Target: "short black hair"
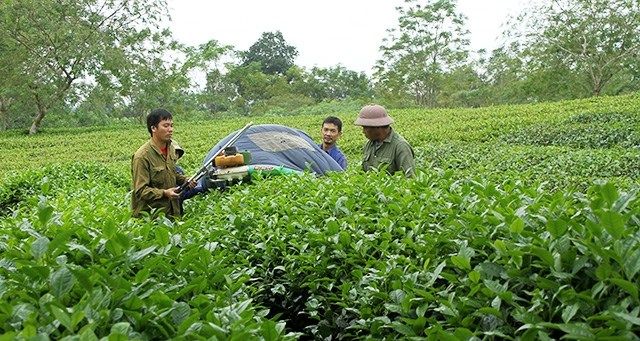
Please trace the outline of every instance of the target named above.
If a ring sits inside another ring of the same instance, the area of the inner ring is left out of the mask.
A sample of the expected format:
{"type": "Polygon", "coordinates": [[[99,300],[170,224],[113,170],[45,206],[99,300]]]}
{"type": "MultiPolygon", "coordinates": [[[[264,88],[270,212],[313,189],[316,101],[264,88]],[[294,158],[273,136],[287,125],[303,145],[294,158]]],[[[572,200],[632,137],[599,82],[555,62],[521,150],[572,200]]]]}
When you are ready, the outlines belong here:
{"type": "Polygon", "coordinates": [[[152,137],[152,132],[151,127],[156,126],[162,121],[164,120],[171,119],[172,121],[172,114],[168,111],[165,109],[159,108],[151,111],[147,116],[147,125],[148,131],[152,137]]]}
{"type": "Polygon", "coordinates": [[[330,116],[325,119],[324,120],[322,124],[324,126],[325,123],[328,123],[336,125],[338,127],[338,131],[341,132],[342,130],[342,122],[338,117],[332,116],[330,116]]]}

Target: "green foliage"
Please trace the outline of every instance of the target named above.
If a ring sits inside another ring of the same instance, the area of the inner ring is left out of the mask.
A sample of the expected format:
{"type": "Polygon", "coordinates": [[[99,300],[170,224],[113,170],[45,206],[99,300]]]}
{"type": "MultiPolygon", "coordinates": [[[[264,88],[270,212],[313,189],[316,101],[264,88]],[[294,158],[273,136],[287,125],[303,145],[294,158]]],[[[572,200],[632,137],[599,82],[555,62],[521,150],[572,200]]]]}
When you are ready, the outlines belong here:
{"type": "Polygon", "coordinates": [[[201,244],[205,235],[195,240],[189,231],[162,218],[156,221],[135,221],[130,219],[126,184],[117,181],[128,182],[128,174],[117,174],[123,169],[107,169],[103,166],[73,164],[66,167],[49,167],[30,175],[34,182],[25,186],[38,187],[37,195],[27,197],[14,208],[11,215],[0,221],[2,257],[0,272],[1,329],[17,338],[30,338],[40,333],[56,339],[72,336],[92,335],[100,337],[122,335],[127,339],[157,339],[206,337],[251,339],[263,334],[265,339],[292,339],[294,334],[286,335],[282,324],[264,319],[266,312],[252,304],[248,294],[253,290],[244,284],[250,278],[244,270],[233,271],[229,262],[235,255],[213,254],[201,244]],[[40,180],[39,175],[50,176],[40,180]],[[217,276],[208,278],[209,273],[217,276]]]}
{"type": "Polygon", "coordinates": [[[362,107],[371,102],[360,99],[347,98],[340,101],[336,100],[320,102],[311,106],[293,111],[294,114],[327,115],[333,113],[352,113],[359,112],[362,107]]]}
{"type": "Polygon", "coordinates": [[[235,92],[235,87],[219,70],[215,69],[216,70],[211,70],[206,73],[206,86],[204,92],[199,96],[200,98],[199,102],[203,104],[209,112],[213,114],[230,110],[232,106],[232,99],[235,92]]]}
{"type": "Polygon", "coordinates": [[[288,69],[293,66],[298,53],[297,49],[286,42],[281,32],[277,31],[275,32],[264,32],[261,36],[243,55],[243,66],[247,66],[253,63],[258,63],[263,73],[270,75],[285,75],[288,69]]]}
{"type": "Polygon", "coordinates": [[[603,113],[582,113],[557,124],[542,123],[527,127],[516,133],[504,136],[506,142],[511,143],[546,146],[550,145],[557,146],[564,146],[581,149],[600,148],[612,148],[616,147],[627,148],[640,148],[640,116],[623,113],[605,112],[603,113]]]}
{"type": "MultiPolygon", "coordinates": [[[[129,157],[149,137],[143,125],[97,129],[46,129],[37,137],[14,131],[0,133],[0,144],[11,157],[2,164],[4,176],[0,185],[0,327],[6,339],[206,339],[229,340],[357,339],[366,340],[401,339],[636,339],[640,331],[640,242],[640,166],[635,135],[622,139],[627,127],[637,128],[640,99],[637,95],[542,104],[453,110],[389,109],[396,129],[414,146],[418,168],[414,180],[381,172],[363,173],[357,167],[364,138],[352,123],[358,110],[336,113],[345,123],[339,144],[351,162],[348,171],[319,178],[310,174],[265,178],[186,200],[184,217],[173,222],[166,217],[131,219],[129,157]]],[[[218,140],[247,123],[242,119],[225,119],[214,122],[185,123],[175,114],[175,136],[187,153],[179,162],[188,173],[199,168],[201,159],[218,140]]],[[[313,115],[252,117],[255,124],[274,122],[301,129],[319,140],[321,123],[328,111],[313,115]]]]}
{"type": "MultiPolygon", "coordinates": [[[[22,107],[29,107],[36,114],[29,133],[36,134],[44,117],[53,107],[62,104],[69,94],[77,93],[79,84],[88,78],[92,78],[98,83],[127,87],[129,81],[136,78],[131,76],[132,66],[143,60],[147,63],[146,53],[162,44],[165,32],[156,32],[158,19],[164,17],[163,2],[159,0],[149,1],[112,1],[105,3],[94,1],[62,1],[50,3],[30,1],[11,1],[3,3],[0,14],[0,36],[12,52],[12,68],[22,72],[7,74],[20,78],[7,85],[19,85],[29,89],[27,97],[23,93],[11,94],[13,100],[28,101],[22,107]]],[[[11,110],[12,115],[21,114],[11,110]]]]}
{"type": "Polygon", "coordinates": [[[262,101],[253,106],[251,114],[256,115],[290,115],[294,114],[298,108],[310,106],[315,103],[314,99],[305,96],[292,94],[287,94],[283,95],[277,95],[272,97],[265,101],[262,101]]]}
{"type": "Polygon", "coordinates": [[[640,24],[640,4],[634,0],[565,0],[548,3],[542,3],[536,8],[525,13],[518,19],[524,28],[518,31],[525,39],[520,56],[529,62],[529,68],[533,74],[544,74],[553,79],[546,84],[571,86],[577,84],[587,91],[587,95],[617,94],[621,84],[611,84],[614,77],[619,81],[625,79],[616,76],[632,73],[638,66],[638,54],[640,50],[639,28],[640,24]]]}
{"type": "Polygon", "coordinates": [[[264,181],[229,193],[223,203],[208,209],[200,203],[197,209],[204,228],[214,220],[236,234],[232,248],[248,260],[254,272],[261,302],[284,318],[289,318],[288,326],[319,338],[372,338],[447,335],[501,335],[505,337],[544,335],[552,338],[586,332],[601,336],[627,337],[638,331],[636,326],[622,321],[637,318],[639,312],[634,307],[638,268],[633,259],[639,253],[637,241],[624,243],[624,238],[638,234],[636,194],[619,193],[612,184],[592,186],[585,194],[569,190],[551,193],[507,180],[498,184],[477,179],[461,180],[449,172],[426,171],[408,184],[402,177],[390,178],[381,174],[337,174],[326,179],[304,178],[280,181],[264,181]],[[618,327],[599,328],[601,318],[618,327]],[[606,270],[601,268],[602,257],[608,258],[606,270]],[[315,193],[323,193],[319,202],[315,193]]]}
{"type": "Polygon", "coordinates": [[[491,102],[489,101],[490,95],[480,76],[474,69],[473,65],[469,64],[458,67],[447,73],[443,78],[442,91],[439,93],[437,101],[442,107],[481,107],[486,106],[491,102]]]}
{"type": "Polygon", "coordinates": [[[282,90],[287,87],[287,83],[286,78],[278,74],[269,75],[271,74],[262,73],[260,63],[255,62],[245,66],[238,66],[231,68],[225,78],[234,85],[237,92],[240,96],[235,99],[234,105],[241,110],[240,112],[245,115],[250,113],[253,105],[262,101],[267,100],[272,97],[284,93],[282,90]]]}
{"type": "Polygon", "coordinates": [[[524,85],[527,81],[523,75],[523,61],[517,56],[518,44],[513,43],[508,46],[501,47],[491,51],[490,55],[484,63],[485,74],[486,82],[488,83],[490,100],[493,104],[520,103],[529,102],[528,97],[530,94],[524,92],[524,85]]]}
{"type": "Polygon", "coordinates": [[[314,98],[318,101],[331,100],[343,100],[347,98],[369,99],[374,95],[365,72],[357,73],[338,65],[332,68],[325,68],[313,67],[305,79],[301,82],[304,86],[302,87],[301,91],[309,96],[314,98]]]}
{"type": "Polygon", "coordinates": [[[375,76],[378,80],[381,88],[392,92],[397,91],[405,93],[411,97],[417,105],[431,108],[439,106],[437,99],[443,84],[443,77],[465,61],[468,55],[467,47],[469,43],[468,36],[469,32],[464,27],[465,16],[456,11],[456,2],[449,0],[430,0],[423,4],[416,0],[405,0],[405,7],[398,7],[399,14],[398,27],[390,31],[390,36],[380,48],[383,53],[383,58],[377,62],[375,76]]]}
{"type": "Polygon", "coordinates": [[[399,8],[398,24],[381,43],[381,57],[375,68],[373,77],[346,69],[339,64],[333,67],[305,69],[294,64],[298,50],[286,42],[280,32],[266,32],[246,51],[237,51],[231,46],[221,45],[214,39],[197,46],[186,46],[172,40],[171,33],[159,24],[167,15],[165,0],[143,1],[60,1],[50,4],[32,0],[4,0],[0,7],[0,130],[30,127],[32,135],[42,128],[107,125],[143,120],[145,113],[160,106],[194,119],[213,119],[253,115],[283,116],[303,112],[315,112],[326,103],[349,101],[382,103],[391,108],[427,107],[432,108],[479,107],[494,105],[541,102],[638,92],[639,10],[636,0],[561,0],[526,9],[503,34],[506,44],[492,51],[470,51],[465,16],[460,14],[454,0],[405,1],[399,8]]]}

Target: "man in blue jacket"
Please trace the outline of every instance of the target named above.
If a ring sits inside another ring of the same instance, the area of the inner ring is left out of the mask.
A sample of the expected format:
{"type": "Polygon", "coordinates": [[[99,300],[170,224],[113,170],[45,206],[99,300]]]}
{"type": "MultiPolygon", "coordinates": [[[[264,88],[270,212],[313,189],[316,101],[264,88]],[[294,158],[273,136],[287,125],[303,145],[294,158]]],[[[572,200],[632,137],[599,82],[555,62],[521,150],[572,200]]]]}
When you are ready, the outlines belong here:
{"type": "Polygon", "coordinates": [[[344,171],[347,167],[347,161],[345,156],[336,145],[337,140],[342,136],[342,122],[339,118],[332,116],[328,116],[323,122],[321,131],[323,143],[318,145],[323,150],[337,162],[344,171]]]}

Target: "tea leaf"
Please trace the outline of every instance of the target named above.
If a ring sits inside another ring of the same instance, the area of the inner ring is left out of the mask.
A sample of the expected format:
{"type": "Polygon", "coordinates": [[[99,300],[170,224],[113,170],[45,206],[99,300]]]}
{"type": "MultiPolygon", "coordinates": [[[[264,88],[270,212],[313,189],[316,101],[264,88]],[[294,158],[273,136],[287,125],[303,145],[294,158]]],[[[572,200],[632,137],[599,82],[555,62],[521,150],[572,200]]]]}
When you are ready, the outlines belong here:
{"type": "Polygon", "coordinates": [[[640,248],[638,248],[630,255],[623,258],[623,268],[627,279],[632,280],[635,276],[640,270],[640,248]]]}
{"type": "Polygon", "coordinates": [[[188,304],[184,302],[179,302],[175,303],[171,312],[171,319],[174,324],[177,325],[181,324],[182,322],[183,321],[189,317],[191,312],[190,308],[188,304]]]}
{"type": "Polygon", "coordinates": [[[510,225],[510,232],[512,233],[519,234],[523,232],[524,230],[525,225],[523,220],[521,218],[517,217],[512,221],[512,222],[510,225]]]}
{"type": "Polygon", "coordinates": [[[167,246],[170,242],[170,240],[169,231],[163,226],[158,226],[155,230],[154,228],[155,239],[161,247],[167,246]]]}
{"type": "Polygon", "coordinates": [[[423,304],[425,305],[418,306],[416,309],[416,315],[419,317],[424,317],[426,312],[428,311],[429,307],[427,304],[423,304]]]}
{"type": "Polygon", "coordinates": [[[551,268],[555,268],[555,260],[552,253],[546,250],[539,247],[532,247],[531,250],[532,253],[540,258],[545,264],[551,268]]]}
{"type": "Polygon", "coordinates": [[[495,277],[499,277],[505,272],[505,268],[502,266],[498,264],[491,262],[482,262],[484,263],[480,263],[480,268],[482,272],[486,278],[491,279],[495,277]]]}
{"type": "Polygon", "coordinates": [[[611,207],[618,197],[618,191],[614,184],[607,182],[607,183],[601,186],[600,187],[600,193],[605,201],[609,204],[609,207],[611,207]]]}
{"type": "Polygon", "coordinates": [[[126,340],[128,336],[130,328],[131,328],[130,324],[127,322],[118,322],[113,325],[110,330],[109,339],[110,341],[113,340],[126,340]],[[124,339],[121,337],[125,337],[124,339]]]}
{"type": "Polygon", "coordinates": [[[493,280],[484,280],[483,282],[487,288],[491,290],[494,294],[500,294],[505,292],[506,290],[506,282],[505,284],[501,284],[500,282],[493,280]]]}
{"type": "Polygon", "coordinates": [[[56,249],[63,247],[71,238],[76,232],[78,230],[75,228],[71,228],[58,232],[51,242],[49,246],[49,247],[53,253],[56,249]]]}
{"type": "Polygon", "coordinates": [[[435,338],[436,340],[451,341],[459,341],[459,338],[456,336],[452,334],[447,331],[443,330],[438,330],[435,334],[435,338]]]}
{"type": "Polygon", "coordinates": [[[414,330],[410,327],[404,324],[397,321],[393,321],[390,326],[396,331],[405,336],[416,336],[416,334],[414,330]]]}
{"type": "Polygon", "coordinates": [[[263,336],[265,341],[274,341],[279,340],[279,338],[280,334],[276,328],[277,327],[277,323],[273,321],[268,320],[263,323],[261,327],[262,335],[263,336]]]}
{"type": "Polygon", "coordinates": [[[478,283],[481,278],[481,274],[477,271],[470,271],[468,275],[470,280],[475,283],[478,283]]]}
{"type": "Polygon", "coordinates": [[[55,305],[50,305],[50,309],[52,313],[55,317],[60,323],[62,325],[67,329],[72,332],[74,332],[74,328],[71,322],[71,320],[69,316],[64,310],[59,307],[55,305]]]}
{"type": "Polygon", "coordinates": [[[75,282],[75,278],[65,265],[52,274],[51,278],[49,283],[52,294],[56,297],[60,298],[65,294],[70,292],[75,282]]]}
{"type": "Polygon", "coordinates": [[[132,262],[136,262],[155,251],[156,247],[157,246],[150,246],[133,254],[129,257],[129,261],[132,262]]]}
{"type": "Polygon", "coordinates": [[[612,210],[617,211],[615,212],[623,213],[623,211],[627,209],[628,205],[633,202],[636,198],[636,195],[632,193],[626,193],[621,195],[619,195],[621,196],[617,199],[612,207],[612,210]]]}
{"type": "Polygon", "coordinates": [[[478,312],[484,314],[490,314],[495,316],[501,318],[502,316],[499,310],[495,308],[489,307],[483,307],[478,309],[478,312]]]}
{"type": "Polygon", "coordinates": [[[620,278],[614,278],[610,279],[610,281],[622,289],[626,291],[637,301],[638,299],[638,286],[635,284],[620,278]]]}
{"type": "Polygon", "coordinates": [[[339,236],[339,240],[342,245],[344,246],[348,246],[351,242],[351,235],[348,233],[344,231],[342,231],[339,236]]]}
{"type": "Polygon", "coordinates": [[[612,312],[612,314],[620,318],[626,322],[630,323],[637,326],[640,326],[640,318],[639,318],[636,316],[631,315],[627,313],[621,312],[612,312]]]}
{"type": "Polygon", "coordinates": [[[389,293],[389,297],[393,302],[397,304],[401,304],[407,295],[404,291],[400,289],[396,289],[389,293]]]}
{"type": "Polygon", "coordinates": [[[38,207],[38,219],[42,225],[42,226],[46,226],[52,216],[54,211],[53,207],[49,205],[47,201],[43,199],[39,202],[38,207]]]}
{"type": "Polygon", "coordinates": [[[471,268],[470,264],[470,260],[457,255],[451,257],[452,263],[457,267],[464,270],[470,270],[471,268]]]}
{"type": "Polygon", "coordinates": [[[326,222],[326,232],[330,235],[334,235],[339,233],[339,225],[335,219],[331,219],[326,222]]]}
{"type": "Polygon", "coordinates": [[[99,341],[99,339],[93,330],[89,327],[83,327],[79,333],[80,339],[78,340],[83,341],[99,341]]]}
{"type": "Polygon", "coordinates": [[[595,335],[589,330],[589,326],[584,323],[573,323],[569,324],[565,323],[566,324],[558,324],[558,327],[563,331],[567,333],[566,338],[584,339],[595,339],[595,335]]]}
{"type": "Polygon", "coordinates": [[[496,250],[497,250],[500,252],[506,253],[507,252],[506,245],[503,240],[495,240],[493,244],[496,250]]]}
{"type": "Polygon", "coordinates": [[[625,230],[625,226],[626,220],[620,213],[613,211],[606,210],[606,211],[597,212],[599,217],[602,225],[611,236],[616,240],[621,239],[625,230]]]}
{"type": "Polygon", "coordinates": [[[31,245],[31,252],[34,257],[34,258],[39,259],[45,254],[48,248],[50,242],[48,238],[43,236],[36,239],[31,245]]]}
{"type": "Polygon", "coordinates": [[[598,238],[601,238],[603,234],[603,230],[601,225],[591,220],[589,220],[586,222],[586,226],[593,235],[598,238]]]}
{"type": "Polygon", "coordinates": [[[553,236],[553,237],[558,238],[565,234],[568,229],[568,223],[565,221],[558,219],[551,219],[547,221],[546,226],[547,231],[553,236]]]}
{"type": "Polygon", "coordinates": [[[430,275],[431,275],[429,280],[426,284],[427,288],[428,287],[432,286],[435,281],[439,278],[442,271],[446,265],[446,261],[444,261],[440,263],[436,268],[430,275]]]}
{"type": "Polygon", "coordinates": [[[562,319],[564,323],[569,323],[574,316],[578,312],[579,308],[578,304],[573,304],[564,308],[562,312],[562,319]]]}
{"type": "Polygon", "coordinates": [[[612,272],[611,265],[607,262],[608,263],[603,263],[599,265],[596,269],[595,273],[598,278],[600,281],[604,281],[610,278],[612,272]]]}
{"type": "Polygon", "coordinates": [[[82,288],[88,292],[92,291],[93,287],[96,284],[92,281],[91,274],[92,274],[90,270],[79,268],[67,268],[73,275],[74,277],[82,287],[82,288]]]}

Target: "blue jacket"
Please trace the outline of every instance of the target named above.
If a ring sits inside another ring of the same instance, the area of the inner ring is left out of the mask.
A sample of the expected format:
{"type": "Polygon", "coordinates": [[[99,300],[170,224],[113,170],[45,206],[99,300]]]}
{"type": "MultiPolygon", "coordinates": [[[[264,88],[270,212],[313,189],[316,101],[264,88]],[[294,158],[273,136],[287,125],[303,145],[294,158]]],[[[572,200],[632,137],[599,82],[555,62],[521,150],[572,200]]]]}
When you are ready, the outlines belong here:
{"type": "MultiPolygon", "coordinates": [[[[330,156],[340,165],[343,170],[346,170],[347,166],[347,161],[345,156],[335,144],[334,147],[333,147],[326,151],[326,153],[330,156]]],[[[322,149],[322,144],[317,145],[322,149]]]]}

